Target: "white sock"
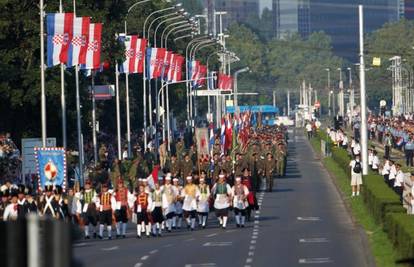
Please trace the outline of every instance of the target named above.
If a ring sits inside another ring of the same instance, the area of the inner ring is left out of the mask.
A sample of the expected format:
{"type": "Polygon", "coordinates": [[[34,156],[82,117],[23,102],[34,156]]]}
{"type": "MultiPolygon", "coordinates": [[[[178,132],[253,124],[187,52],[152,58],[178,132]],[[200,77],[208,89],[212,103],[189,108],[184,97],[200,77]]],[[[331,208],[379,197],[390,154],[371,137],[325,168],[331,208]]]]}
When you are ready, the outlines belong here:
{"type": "Polygon", "coordinates": [[[142,231],[141,226],[142,228],[141,224],[137,224],[137,235],[140,236],[141,236],[141,229],[142,231]]]}
{"type": "Polygon", "coordinates": [[[99,229],[99,235],[102,237],[103,236],[104,226],[103,224],[100,224],[99,229]]]}
{"type": "Polygon", "coordinates": [[[244,225],[245,223],[245,216],[241,216],[241,224],[244,225]]]}
{"type": "Polygon", "coordinates": [[[203,222],[202,221],[202,226],[205,226],[206,225],[207,217],[208,216],[203,216],[202,220],[203,222]]]}
{"type": "Polygon", "coordinates": [[[168,219],[166,225],[167,223],[168,230],[171,231],[172,227],[172,220],[170,219],[168,219]]]}
{"type": "Polygon", "coordinates": [[[223,227],[226,227],[227,222],[228,218],[229,217],[225,216],[223,218],[223,227]]]}
{"type": "Polygon", "coordinates": [[[125,235],[126,233],[127,223],[122,223],[122,235],[125,235]]]}
{"type": "Polygon", "coordinates": [[[156,232],[156,225],[154,225],[156,224],[152,225],[151,229],[152,227],[152,232],[155,236],[156,232]]]}
{"type": "Polygon", "coordinates": [[[355,192],[352,192],[352,196],[355,196],[355,192]]]}
{"type": "Polygon", "coordinates": [[[177,218],[175,215],[172,219],[172,226],[175,227],[176,227],[176,224],[177,218]]]}
{"type": "Polygon", "coordinates": [[[89,225],[85,225],[84,228],[85,236],[89,236],[89,225]]]}
{"type": "Polygon", "coordinates": [[[192,218],[191,221],[191,228],[194,229],[195,227],[195,223],[196,219],[194,218],[192,218]]]}
{"type": "Polygon", "coordinates": [[[145,224],[143,221],[141,224],[141,232],[145,232],[146,228],[145,230],[145,224]]]}
{"type": "Polygon", "coordinates": [[[181,228],[182,224],[182,217],[179,217],[178,220],[178,228],[181,228]]]}
{"type": "Polygon", "coordinates": [[[223,220],[222,217],[217,218],[219,219],[219,224],[222,225],[223,224],[223,220]]]}
{"type": "Polygon", "coordinates": [[[198,215],[199,226],[200,225],[202,224],[202,218],[203,216],[202,215],[198,215]]]}
{"type": "Polygon", "coordinates": [[[165,222],[164,220],[161,224],[161,229],[164,230],[165,228],[165,222]]]}
{"type": "Polygon", "coordinates": [[[107,226],[108,237],[111,237],[112,231],[112,226],[110,225],[107,226]]]}
{"type": "Polygon", "coordinates": [[[358,190],[356,194],[358,197],[360,194],[360,192],[358,190]]]}
{"type": "Polygon", "coordinates": [[[116,227],[117,235],[121,235],[121,222],[117,222],[116,225],[116,227]]]}
{"type": "Polygon", "coordinates": [[[236,224],[238,224],[239,226],[240,222],[240,215],[237,215],[235,216],[236,224]]]}
{"type": "Polygon", "coordinates": [[[151,228],[151,224],[149,223],[150,224],[146,225],[146,235],[149,236],[151,228]]]}

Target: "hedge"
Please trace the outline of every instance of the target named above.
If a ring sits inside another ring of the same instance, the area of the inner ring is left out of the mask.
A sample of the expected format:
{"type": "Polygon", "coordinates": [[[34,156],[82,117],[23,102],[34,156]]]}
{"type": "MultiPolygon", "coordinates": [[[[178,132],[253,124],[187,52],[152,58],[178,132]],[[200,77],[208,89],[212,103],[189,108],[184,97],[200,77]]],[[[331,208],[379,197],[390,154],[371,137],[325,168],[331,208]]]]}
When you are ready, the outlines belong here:
{"type": "Polygon", "coordinates": [[[399,252],[402,257],[413,260],[414,258],[414,220],[413,216],[401,213],[387,213],[385,221],[385,228],[387,232],[389,237],[392,241],[395,247],[397,247],[399,252]]]}
{"type": "MultiPolygon", "coordinates": [[[[403,257],[414,259],[414,216],[407,215],[405,210],[402,205],[399,196],[383,181],[383,177],[378,174],[371,173],[363,177],[363,185],[362,196],[365,204],[376,222],[382,224],[390,239],[401,255],[403,257]]],[[[327,145],[330,147],[332,158],[350,177],[350,170],[349,163],[351,158],[347,151],[341,148],[334,146],[325,132],[319,131],[314,137],[319,140],[328,140],[327,145]]]]}

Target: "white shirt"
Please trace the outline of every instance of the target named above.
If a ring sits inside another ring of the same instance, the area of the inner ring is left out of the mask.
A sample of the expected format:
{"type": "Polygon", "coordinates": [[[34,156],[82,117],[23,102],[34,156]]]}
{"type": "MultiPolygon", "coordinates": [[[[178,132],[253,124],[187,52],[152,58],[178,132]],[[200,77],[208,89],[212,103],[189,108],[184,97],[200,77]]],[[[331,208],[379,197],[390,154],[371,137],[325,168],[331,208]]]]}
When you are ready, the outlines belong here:
{"type": "Polygon", "coordinates": [[[306,126],[306,130],[309,132],[312,131],[312,126],[309,122],[306,126]]]}
{"type": "Polygon", "coordinates": [[[348,138],[345,134],[343,138],[342,145],[344,146],[348,144],[348,138]]]}
{"type": "Polygon", "coordinates": [[[360,173],[356,173],[355,174],[354,169],[356,162],[356,160],[352,160],[349,165],[351,168],[351,174],[354,175],[362,175],[362,162],[358,160],[358,161],[361,165],[361,171],[360,173]]]}
{"type": "Polygon", "coordinates": [[[18,212],[17,205],[19,204],[15,203],[17,204],[10,203],[12,204],[8,204],[5,209],[3,215],[3,220],[5,221],[16,220],[18,216],[18,212]]]}
{"type": "Polygon", "coordinates": [[[372,168],[375,170],[377,170],[379,167],[380,162],[378,156],[376,155],[373,156],[372,168]]]}
{"type": "MultiPolygon", "coordinates": [[[[227,184],[226,183],[226,188],[227,194],[216,194],[215,200],[214,203],[214,208],[217,209],[224,209],[230,207],[229,196],[231,196],[231,187],[227,184]]],[[[217,182],[213,187],[212,190],[213,194],[215,194],[217,186],[217,182]]]]}
{"type": "Polygon", "coordinates": [[[396,177],[394,183],[394,187],[399,187],[403,186],[404,182],[404,173],[400,170],[399,170],[396,175],[396,177]]]}
{"type": "Polygon", "coordinates": [[[396,175],[397,173],[395,165],[394,164],[390,167],[389,180],[392,180],[396,178],[396,175]]]}
{"type": "Polygon", "coordinates": [[[243,187],[243,193],[238,195],[236,193],[236,186],[234,186],[232,187],[233,203],[233,207],[236,208],[240,209],[244,209],[248,206],[247,197],[249,193],[249,192],[248,188],[244,185],[240,185],[243,187]]]}
{"type": "Polygon", "coordinates": [[[373,163],[373,153],[369,153],[368,158],[368,165],[372,165],[373,163]]]}
{"type": "Polygon", "coordinates": [[[178,194],[178,189],[172,185],[171,184],[169,185],[165,185],[161,187],[162,195],[162,207],[165,213],[165,215],[169,213],[174,212],[176,211],[175,202],[176,199],[178,194]]]}
{"type": "Polygon", "coordinates": [[[384,165],[382,171],[382,175],[386,175],[390,174],[391,166],[390,168],[389,161],[387,160],[384,165]]]}
{"type": "Polygon", "coordinates": [[[360,145],[359,143],[355,143],[354,148],[353,146],[353,151],[354,155],[359,155],[361,150],[360,145]]]}

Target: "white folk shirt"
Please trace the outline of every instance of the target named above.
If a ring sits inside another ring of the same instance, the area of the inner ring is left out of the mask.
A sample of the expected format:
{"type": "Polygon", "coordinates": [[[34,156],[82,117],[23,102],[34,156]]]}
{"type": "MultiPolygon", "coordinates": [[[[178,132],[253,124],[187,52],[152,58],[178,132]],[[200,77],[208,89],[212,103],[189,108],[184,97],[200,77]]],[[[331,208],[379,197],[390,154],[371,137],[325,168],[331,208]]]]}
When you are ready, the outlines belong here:
{"type": "Polygon", "coordinates": [[[372,167],[373,161],[373,155],[374,157],[373,153],[369,153],[368,158],[368,165],[371,165],[372,167]]]}
{"type": "Polygon", "coordinates": [[[183,198],[183,205],[182,209],[186,211],[192,211],[197,209],[197,204],[196,200],[199,195],[200,194],[197,186],[193,184],[195,192],[194,191],[194,195],[191,195],[186,192],[187,191],[186,188],[190,185],[185,185],[187,186],[183,188],[181,195],[183,198]]]}
{"type": "Polygon", "coordinates": [[[379,156],[375,155],[373,157],[372,167],[374,170],[378,170],[380,162],[378,157],[379,156]]]}
{"type": "MultiPolygon", "coordinates": [[[[230,194],[231,196],[231,188],[227,183],[226,185],[226,189],[227,193],[225,194],[216,194],[215,200],[214,203],[214,208],[217,209],[225,209],[229,207],[230,207],[229,196],[230,194]]],[[[213,187],[212,192],[214,193],[216,192],[217,184],[217,182],[213,187]]]]}
{"type": "Polygon", "coordinates": [[[210,190],[208,185],[206,185],[206,187],[202,189],[200,186],[199,190],[200,194],[198,198],[197,207],[197,212],[209,212],[209,204],[210,190]]]}
{"type": "Polygon", "coordinates": [[[162,194],[162,207],[164,211],[165,215],[170,214],[168,213],[174,212],[176,211],[176,207],[175,203],[178,193],[178,189],[174,186],[170,184],[171,185],[165,185],[161,188],[162,194]]]}
{"type": "Polygon", "coordinates": [[[244,209],[248,206],[247,197],[249,193],[249,191],[247,187],[244,185],[242,184],[238,186],[236,185],[232,187],[233,203],[233,207],[239,209],[244,209]]]}
{"type": "MultiPolygon", "coordinates": [[[[182,201],[176,201],[175,204],[175,213],[178,214],[182,214],[183,211],[182,206],[183,206],[182,201]]],[[[182,191],[183,187],[181,186],[172,186],[176,189],[177,195],[177,197],[182,195],[182,191]]]]}
{"type": "Polygon", "coordinates": [[[12,221],[17,219],[18,215],[18,206],[17,202],[16,204],[10,203],[12,204],[8,204],[5,209],[3,215],[3,220],[6,221],[12,221]]]}
{"type": "Polygon", "coordinates": [[[348,138],[345,134],[343,138],[342,145],[344,146],[348,145],[348,138]]]}
{"type": "Polygon", "coordinates": [[[390,167],[389,180],[392,180],[396,178],[397,173],[395,165],[393,165],[390,167]]]}

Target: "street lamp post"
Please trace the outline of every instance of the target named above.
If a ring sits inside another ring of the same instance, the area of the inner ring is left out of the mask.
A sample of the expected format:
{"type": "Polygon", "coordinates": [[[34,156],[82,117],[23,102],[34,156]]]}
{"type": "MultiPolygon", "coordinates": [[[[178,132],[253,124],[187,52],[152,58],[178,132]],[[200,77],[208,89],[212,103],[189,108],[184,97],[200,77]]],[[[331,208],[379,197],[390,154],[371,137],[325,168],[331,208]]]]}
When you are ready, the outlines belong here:
{"type": "Polygon", "coordinates": [[[352,68],[348,67],[347,69],[349,72],[349,85],[350,95],[349,99],[350,111],[350,115],[349,117],[351,123],[353,117],[354,101],[354,91],[352,81],[352,68]]]}
{"type": "Polygon", "coordinates": [[[339,72],[339,100],[338,98],[339,104],[339,112],[340,116],[344,117],[344,94],[343,87],[342,72],[342,68],[337,68],[337,69],[339,72]]]}
{"type": "Polygon", "coordinates": [[[249,67],[246,67],[242,69],[236,71],[234,75],[234,100],[235,114],[239,115],[238,102],[238,75],[241,73],[250,71],[249,67]]]}

